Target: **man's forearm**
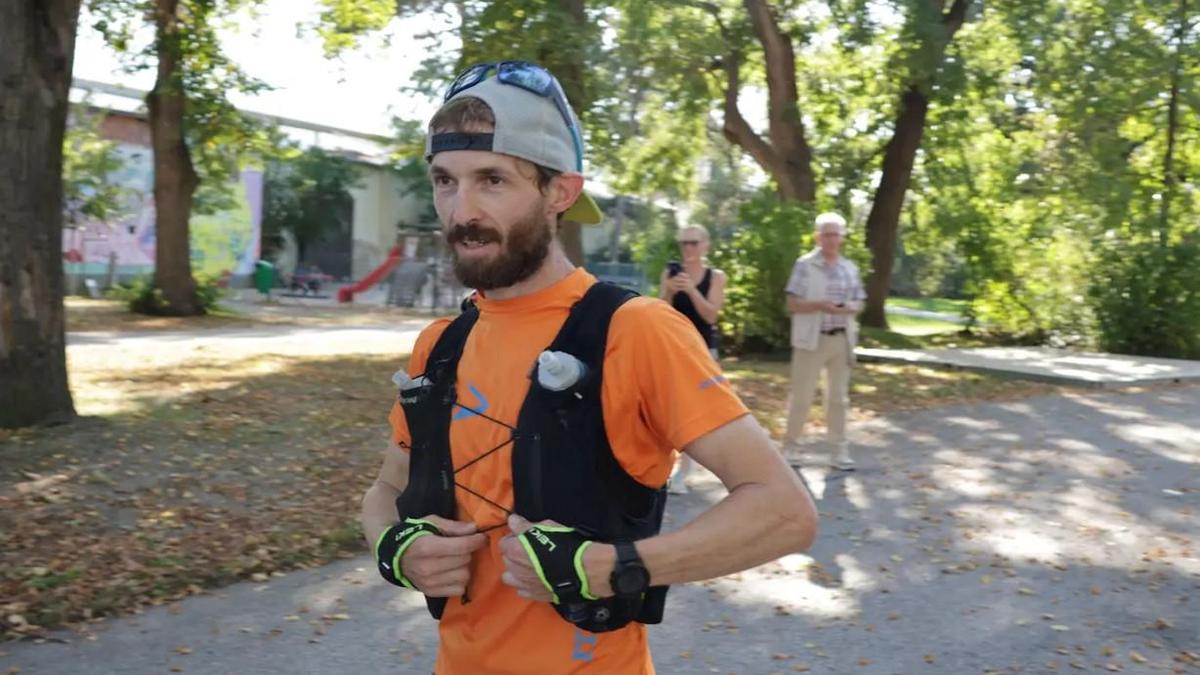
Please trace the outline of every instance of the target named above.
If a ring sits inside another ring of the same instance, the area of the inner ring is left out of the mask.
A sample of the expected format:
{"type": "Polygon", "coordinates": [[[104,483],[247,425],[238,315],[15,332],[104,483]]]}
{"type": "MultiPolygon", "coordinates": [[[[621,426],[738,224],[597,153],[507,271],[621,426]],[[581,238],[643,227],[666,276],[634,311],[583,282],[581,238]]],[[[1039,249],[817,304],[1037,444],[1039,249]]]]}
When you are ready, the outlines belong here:
{"type": "MultiPolygon", "coordinates": [[[[666,585],[707,579],[743,570],[777,558],[782,555],[808,549],[816,535],[816,511],[807,491],[792,473],[789,480],[740,485],[722,500],[681,529],[637,542],[637,547],[654,585],[666,585]],[[792,504],[792,508],[780,508],[780,504],[792,504]]],[[[599,544],[586,563],[593,589],[603,595],[611,594],[608,577],[616,561],[613,546],[599,544]]]]}
{"type": "Polygon", "coordinates": [[[365,494],[362,501],[361,524],[368,546],[373,548],[380,535],[397,522],[396,499],[400,496],[400,491],[389,485],[376,481],[365,494]]]}

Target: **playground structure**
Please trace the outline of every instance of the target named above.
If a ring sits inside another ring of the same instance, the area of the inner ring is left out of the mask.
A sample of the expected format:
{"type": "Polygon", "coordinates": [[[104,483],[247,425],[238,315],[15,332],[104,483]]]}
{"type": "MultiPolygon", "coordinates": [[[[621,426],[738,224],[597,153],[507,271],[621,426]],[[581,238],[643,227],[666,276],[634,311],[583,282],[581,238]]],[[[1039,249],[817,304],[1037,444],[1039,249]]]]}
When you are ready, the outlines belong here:
{"type": "Polygon", "coordinates": [[[337,299],[339,303],[348,303],[353,301],[355,295],[364,291],[374,286],[384,279],[401,261],[402,257],[401,246],[394,246],[389,252],[387,258],[377,267],[359,281],[349,285],[339,288],[337,292],[337,299]]]}

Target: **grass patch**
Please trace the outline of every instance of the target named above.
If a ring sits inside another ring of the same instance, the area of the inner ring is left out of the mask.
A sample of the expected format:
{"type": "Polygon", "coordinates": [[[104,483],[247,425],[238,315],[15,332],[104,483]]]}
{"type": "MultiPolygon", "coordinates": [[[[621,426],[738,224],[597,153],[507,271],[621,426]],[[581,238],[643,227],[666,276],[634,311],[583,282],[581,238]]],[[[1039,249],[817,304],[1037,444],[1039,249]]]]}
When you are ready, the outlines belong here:
{"type": "Polygon", "coordinates": [[[911,309],[935,312],[959,316],[964,315],[969,305],[969,301],[945,298],[921,298],[887,297],[887,306],[896,306],[911,309]]]}
{"type": "Polygon", "coordinates": [[[960,326],[953,332],[920,333],[910,334],[870,327],[862,327],[859,342],[861,347],[902,349],[951,348],[969,348],[995,346],[1009,344],[1003,338],[983,333],[962,331],[960,326]]]}
{"type": "Polygon", "coordinates": [[[888,313],[887,318],[891,331],[903,335],[918,336],[962,331],[962,325],[950,321],[920,316],[888,313]]]}
{"type": "MultiPolygon", "coordinates": [[[[908,364],[860,363],[854,368],[851,378],[851,420],[861,420],[884,414],[980,401],[1012,400],[1061,391],[1057,386],[960,370],[948,370],[908,364]]],[[[782,436],[786,423],[786,403],[790,388],[790,364],[783,359],[749,360],[731,358],[723,360],[725,372],[757,419],[776,437],[782,436]]],[[[824,425],[819,391],[810,418],[817,427],[824,425]]]]}

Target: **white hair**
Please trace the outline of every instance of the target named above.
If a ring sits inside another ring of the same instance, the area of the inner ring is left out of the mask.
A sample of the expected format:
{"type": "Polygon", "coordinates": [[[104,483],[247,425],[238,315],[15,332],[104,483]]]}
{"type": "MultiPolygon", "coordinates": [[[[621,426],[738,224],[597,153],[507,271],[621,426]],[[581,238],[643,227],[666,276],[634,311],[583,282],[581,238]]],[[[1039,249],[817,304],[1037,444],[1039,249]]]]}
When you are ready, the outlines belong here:
{"type": "Polygon", "coordinates": [[[836,225],[840,234],[844,236],[847,231],[847,223],[844,217],[837,213],[833,212],[825,212],[816,216],[815,221],[815,232],[820,233],[825,225],[836,225]]]}
{"type": "Polygon", "coordinates": [[[701,237],[703,241],[709,241],[710,237],[707,228],[702,225],[693,224],[691,225],[686,225],[678,228],[676,236],[679,237],[690,231],[698,233],[701,237]]]}

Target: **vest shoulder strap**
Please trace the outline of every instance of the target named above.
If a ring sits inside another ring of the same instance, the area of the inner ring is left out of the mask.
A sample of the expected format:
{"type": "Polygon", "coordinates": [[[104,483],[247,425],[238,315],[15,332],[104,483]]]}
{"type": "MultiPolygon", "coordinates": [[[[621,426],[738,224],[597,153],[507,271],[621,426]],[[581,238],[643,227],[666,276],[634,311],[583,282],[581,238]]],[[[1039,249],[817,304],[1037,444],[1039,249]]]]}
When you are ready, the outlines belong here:
{"type": "Polygon", "coordinates": [[[468,337],[479,316],[479,311],[473,304],[468,306],[450,323],[436,342],[427,359],[425,371],[432,376],[434,382],[452,387],[456,377],[457,364],[460,359],[468,337]]]}
{"type": "Polygon", "coordinates": [[[563,347],[570,347],[573,353],[591,366],[599,365],[602,361],[608,333],[612,318],[618,308],[629,300],[637,296],[637,292],[606,282],[597,282],[591,286],[581,299],[573,306],[568,317],[550,346],[550,350],[559,350],[563,347]]]}

